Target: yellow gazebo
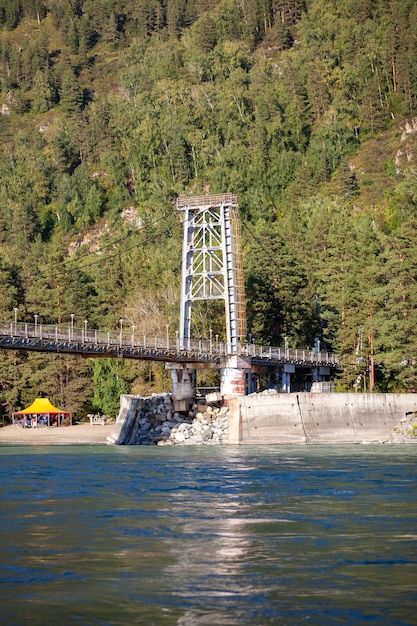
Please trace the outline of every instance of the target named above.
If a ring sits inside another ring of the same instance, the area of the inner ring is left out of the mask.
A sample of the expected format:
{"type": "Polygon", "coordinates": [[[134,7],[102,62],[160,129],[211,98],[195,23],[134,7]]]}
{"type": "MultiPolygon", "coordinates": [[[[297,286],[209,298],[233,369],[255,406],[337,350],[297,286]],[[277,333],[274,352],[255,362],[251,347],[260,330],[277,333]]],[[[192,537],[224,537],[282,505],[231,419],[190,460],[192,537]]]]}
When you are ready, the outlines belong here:
{"type": "Polygon", "coordinates": [[[22,426],[36,427],[40,424],[45,425],[45,421],[47,418],[47,426],[60,426],[64,417],[71,416],[71,413],[55,407],[48,398],[36,398],[32,404],[26,408],[20,411],[13,412],[13,422],[16,423],[16,416],[22,416],[22,426]]]}

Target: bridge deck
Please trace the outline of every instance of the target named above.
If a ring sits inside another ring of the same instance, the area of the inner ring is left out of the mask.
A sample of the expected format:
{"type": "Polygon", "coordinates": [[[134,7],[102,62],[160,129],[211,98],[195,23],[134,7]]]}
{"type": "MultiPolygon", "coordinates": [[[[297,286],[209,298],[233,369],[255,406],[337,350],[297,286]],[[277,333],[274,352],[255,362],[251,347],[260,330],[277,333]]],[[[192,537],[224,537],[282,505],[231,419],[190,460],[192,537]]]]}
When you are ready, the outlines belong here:
{"type": "Polygon", "coordinates": [[[227,344],[210,340],[191,340],[188,349],[180,349],[178,338],[162,337],[151,337],[140,335],[91,329],[81,329],[63,325],[49,326],[38,324],[7,322],[0,322],[0,349],[4,349],[75,354],[93,358],[122,358],[182,363],[200,363],[210,367],[221,367],[232,354],[249,357],[253,364],[274,366],[288,364],[337,367],[338,363],[335,354],[324,352],[317,352],[301,349],[286,349],[278,347],[268,347],[252,344],[239,344],[233,352],[227,344]]]}

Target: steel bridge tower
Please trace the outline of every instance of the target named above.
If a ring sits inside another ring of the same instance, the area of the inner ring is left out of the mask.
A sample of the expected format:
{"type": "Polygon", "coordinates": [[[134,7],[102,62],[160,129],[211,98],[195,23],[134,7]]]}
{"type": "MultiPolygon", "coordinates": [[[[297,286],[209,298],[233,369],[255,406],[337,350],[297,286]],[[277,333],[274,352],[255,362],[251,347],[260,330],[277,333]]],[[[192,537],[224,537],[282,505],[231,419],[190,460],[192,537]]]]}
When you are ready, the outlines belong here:
{"type": "Polygon", "coordinates": [[[184,215],[180,331],[179,337],[180,348],[185,350],[190,346],[191,332],[191,316],[192,302],[200,300],[223,300],[225,307],[226,329],[226,340],[229,353],[237,353],[240,340],[246,339],[246,317],[241,245],[240,224],[238,214],[237,196],[230,194],[195,197],[180,197],[177,201],[177,209],[183,211],[184,215]]]}

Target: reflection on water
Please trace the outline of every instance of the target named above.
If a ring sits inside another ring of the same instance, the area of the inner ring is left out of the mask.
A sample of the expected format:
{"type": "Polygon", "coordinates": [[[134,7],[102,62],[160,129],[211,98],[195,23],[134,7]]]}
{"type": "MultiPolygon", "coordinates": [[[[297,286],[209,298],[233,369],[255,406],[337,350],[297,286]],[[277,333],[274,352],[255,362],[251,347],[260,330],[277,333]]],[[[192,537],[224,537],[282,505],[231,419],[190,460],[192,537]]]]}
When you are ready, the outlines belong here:
{"type": "Polygon", "coordinates": [[[40,624],[147,625],[214,626],[296,624],[362,624],[374,621],[384,625],[416,624],[417,540],[416,477],[417,446],[281,447],[177,448],[142,447],[0,448],[1,491],[0,588],[0,625],[40,624]]]}

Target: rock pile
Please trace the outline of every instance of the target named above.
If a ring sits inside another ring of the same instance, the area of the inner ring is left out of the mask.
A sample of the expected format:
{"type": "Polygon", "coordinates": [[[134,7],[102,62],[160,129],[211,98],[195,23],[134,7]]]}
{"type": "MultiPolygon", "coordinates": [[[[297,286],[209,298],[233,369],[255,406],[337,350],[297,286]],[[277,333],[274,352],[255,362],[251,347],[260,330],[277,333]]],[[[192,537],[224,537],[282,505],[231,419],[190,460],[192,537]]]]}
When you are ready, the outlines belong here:
{"type": "Polygon", "coordinates": [[[152,396],[143,398],[135,418],[135,424],[129,440],[130,445],[217,445],[228,442],[228,409],[196,402],[192,407],[187,416],[174,412],[171,394],[152,394],[152,396]]]}
{"type": "Polygon", "coordinates": [[[395,429],[386,443],[417,443],[417,412],[407,413],[405,417],[400,419],[400,426],[395,429]]]}

